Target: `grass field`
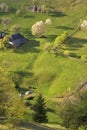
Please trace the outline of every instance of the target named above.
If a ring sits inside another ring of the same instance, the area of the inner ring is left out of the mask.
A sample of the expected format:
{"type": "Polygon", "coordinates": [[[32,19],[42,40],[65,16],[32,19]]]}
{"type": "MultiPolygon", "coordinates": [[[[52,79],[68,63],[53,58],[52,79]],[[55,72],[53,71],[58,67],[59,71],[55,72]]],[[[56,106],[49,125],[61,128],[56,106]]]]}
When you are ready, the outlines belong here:
{"type": "MultiPolygon", "coordinates": [[[[44,49],[45,43],[49,42],[53,43],[56,37],[56,36],[61,35],[66,30],[69,34],[73,33],[80,23],[80,19],[84,19],[86,16],[87,10],[85,5],[83,9],[81,9],[81,5],[75,7],[67,8],[60,14],[56,13],[52,13],[48,16],[41,13],[31,13],[31,12],[17,16],[13,13],[5,14],[0,13],[0,18],[3,17],[10,17],[12,20],[11,25],[10,23],[9,27],[15,24],[19,25],[22,29],[21,28],[21,33],[25,35],[29,40],[28,42],[20,47],[14,51],[15,50],[7,50],[4,52],[0,51],[0,64],[4,66],[6,62],[7,65],[8,66],[6,66],[8,70],[16,73],[21,76],[20,83],[20,87],[25,88],[27,88],[32,85],[36,88],[36,92],[42,92],[44,96],[46,99],[47,104],[51,107],[51,105],[55,106],[55,104],[51,99],[55,97],[59,97],[65,95],[70,92],[75,90],[80,84],[86,80],[87,80],[87,71],[86,73],[87,68],[87,64],[76,58],[66,57],[45,52],[44,49]],[[46,31],[43,38],[37,38],[31,35],[31,27],[36,21],[40,21],[41,20],[45,21],[49,17],[52,21],[52,25],[49,26],[46,31]]],[[[80,30],[77,32],[65,42],[62,51],[67,50],[69,50],[76,55],[80,57],[82,55],[87,55],[87,31],[84,31],[80,30]]],[[[50,121],[48,122],[56,122],[57,124],[58,118],[55,113],[50,112],[48,113],[50,121]]],[[[0,25],[0,26],[2,30],[2,26],[0,25]]]]}

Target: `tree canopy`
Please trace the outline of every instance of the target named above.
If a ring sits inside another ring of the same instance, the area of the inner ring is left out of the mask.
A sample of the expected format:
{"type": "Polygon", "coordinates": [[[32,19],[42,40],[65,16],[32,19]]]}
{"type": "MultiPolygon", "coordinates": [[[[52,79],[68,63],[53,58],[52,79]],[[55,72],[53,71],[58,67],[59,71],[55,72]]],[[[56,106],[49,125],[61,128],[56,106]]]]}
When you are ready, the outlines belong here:
{"type": "Polygon", "coordinates": [[[5,70],[3,69],[5,68],[0,67],[0,114],[1,118],[3,116],[7,118],[7,120],[11,120],[10,121],[16,118],[20,118],[21,119],[23,117],[24,107],[22,102],[17,91],[16,90],[14,82],[12,80],[8,75],[9,75],[7,71],[5,70]]]}

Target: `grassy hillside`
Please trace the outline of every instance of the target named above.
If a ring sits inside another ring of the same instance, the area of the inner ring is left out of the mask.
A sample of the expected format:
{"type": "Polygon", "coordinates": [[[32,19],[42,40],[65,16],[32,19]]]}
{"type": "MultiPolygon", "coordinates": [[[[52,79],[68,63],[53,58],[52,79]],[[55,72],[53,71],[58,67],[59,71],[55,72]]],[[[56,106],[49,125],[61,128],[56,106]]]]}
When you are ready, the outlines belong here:
{"type": "MultiPolygon", "coordinates": [[[[47,53],[44,49],[45,43],[49,42],[53,43],[56,37],[57,36],[61,35],[64,31],[66,31],[70,34],[75,31],[75,30],[78,26],[80,23],[80,19],[85,19],[87,11],[86,6],[86,1],[80,0],[73,0],[71,4],[71,0],[60,0],[55,0],[55,4],[57,2],[55,5],[55,9],[60,9],[62,13],[50,13],[49,16],[41,13],[35,13],[29,12],[22,14],[18,16],[14,13],[5,14],[0,12],[0,18],[5,17],[9,17],[13,20],[9,26],[10,27],[15,24],[19,25],[22,29],[21,28],[21,33],[29,39],[29,41],[14,51],[15,50],[6,50],[5,52],[1,51],[0,52],[0,64],[4,66],[6,65],[7,69],[12,72],[14,72],[21,76],[20,81],[20,87],[25,88],[27,88],[32,85],[36,88],[36,92],[42,92],[47,101],[47,104],[55,106],[54,102],[51,99],[55,97],[59,97],[65,95],[70,92],[75,90],[80,84],[86,80],[87,80],[87,63],[82,62],[80,59],[68,57],[57,55],[51,53],[47,53]],[[45,21],[49,17],[52,21],[52,25],[50,25],[47,29],[45,33],[45,37],[41,38],[37,38],[31,35],[31,26],[37,21],[41,20],[45,21]]],[[[76,55],[80,57],[82,55],[87,55],[87,31],[84,31],[80,30],[76,33],[65,42],[63,46],[62,51],[67,50],[69,50],[76,55]]],[[[16,0],[14,2],[11,0],[2,1],[0,0],[0,2],[6,2],[10,5],[12,6],[16,6],[17,5],[16,0]]],[[[50,123],[54,120],[54,122],[57,122],[57,117],[55,116],[53,117],[52,113],[49,113],[50,123]],[[50,117],[54,118],[55,119],[51,119],[50,117]]],[[[2,30],[2,26],[0,24],[0,30],[2,30]]]]}

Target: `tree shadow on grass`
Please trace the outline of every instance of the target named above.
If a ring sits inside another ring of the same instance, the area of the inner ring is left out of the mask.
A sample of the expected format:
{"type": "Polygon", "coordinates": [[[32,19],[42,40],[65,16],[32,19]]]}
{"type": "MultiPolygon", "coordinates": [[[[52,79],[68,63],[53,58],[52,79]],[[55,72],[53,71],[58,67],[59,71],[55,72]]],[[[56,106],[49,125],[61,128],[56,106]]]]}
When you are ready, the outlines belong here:
{"type": "MultiPolygon", "coordinates": [[[[26,79],[27,77],[29,78],[29,77],[32,77],[33,76],[33,73],[30,72],[26,72],[26,71],[13,71],[12,73],[14,74],[13,76],[17,76],[17,80],[19,81],[20,84],[25,76],[26,79]],[[16,74],[16,75],[15,75],[16,74]]],[[[15,78],[16,78],[16,77],[15,78]]]]}
{"type": "Polygon", "coordinates": [[[27,122],[22,122],[21,126],[23,127],[21,128],[26,128],[23,130],[27,129],[28,130],[28,129],[33,130],[50,130],[50,128],[45,126],[45,127],[41,125],[38,123],[33,123],[26,121],[27,122]]]}
{"type": "Polygon", "coordinates": [[[28,18],[35,18],[35,16],[31,15],[26,15],[23,17],[27,19],[28,18]]]}
{"type": "Polygon", "coordinates": [[[47,108],[47,111],[53,113],[55,113],[55,110],[51,108],[47,108]]]}
{"type": "Polygon", "coordinates": [[[84,44],[87,44],[87,39],[76,38],[74,37],[69,37],[67,41],[64,43],[66,44],[68,49],[72,50],[76,50],[84,46],[84,44]]]}
{"type": "Polygon", "coordinates": [[[10,12],[1,12],[0,10],[0,16],[6,16],[12,13],[10,12]]]}
{"type": "Polygon", "coordinates": [[[17,71],[14,73],[16,73],[22,77],[22,78],[25,77],[29,77],[33,76],[33,73],[24,71],[17,71]]]}
{"type": "Polygon", "coordinates": [[[12,72],[11,77],[12,79],[15,84],[16,89],[20,92],[24,92],[28,90],[29,90],[29,83],[27,87],[26,85],[26,88],[24,88],[22,87],[21,89],[20,85],[23,81],[24,78],[31,78],[33,75],[33,73],[24,71],[12,71],[11,74],[12,72]]]}
{"type": "Polygon", "coordinates": [[[47,35],[46,39],[47,39],[52,42],[53,40],[54,42],[55,38],[59,35],[47,35]]]}
{"type": "Polygon", "coordinates": [[[58,29],[69,30],[74,30],[74,28],[66,26],[57,26],[54,28],[58,29]]]}
{"type": "Polygon", "coordinates": [[[61,17],[68,16],[66,14],[60,11],[53,11],[52,13],[51,11],[49,15],[53,17],[61,17]]]}
{"type": "Polygon", "coordinates": [[[32,34],[30,29],[28,28],[23,28],[22,27],[21,32],[27,39],[33,39],[34,37],[32,34]]]}
{"type": "Polygon", "coordinates": [[[25,44],[24,44],[17,49],[16,50],[15,52],[18,53],[25,53],[29,52],[34,53],[32,52],[36,53],[39,53],[40,51],[37,47],[41,46],[40,45],[39,41],[34,40],[30,40],[25,44]]]}

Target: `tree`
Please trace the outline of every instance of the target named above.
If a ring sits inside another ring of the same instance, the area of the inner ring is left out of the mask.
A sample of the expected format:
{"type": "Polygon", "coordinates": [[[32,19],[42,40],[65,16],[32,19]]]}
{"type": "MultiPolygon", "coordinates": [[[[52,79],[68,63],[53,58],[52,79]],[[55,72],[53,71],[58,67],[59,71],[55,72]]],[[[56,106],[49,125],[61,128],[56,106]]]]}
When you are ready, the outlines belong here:
{"type": "Polygon", "coordinates": [[[0,6],[0,10],[3,12],[8,12],[8,5],[5,3],[1,3],[0,6]]]}
{"type": "Polygon", "coordinates": [[[16,14],[18,17],[21,13],[21,10],[18,9],[16,12],[16,14]]]}
{"type": "Polygon", "coordinates": [[[60,116],[62,120],[62,125],[66,127],[67,128],[71,129],[72,130],[77,130],[80,128],[78,127],[83,127],[84,129],[85,130],[87,129],[87,91],[85,92],[83,92],[78,95],[76,99],[73,103],[70,101],[66,102],[64,106],[64,103],[60,113],[60,116]]]}
{"type": "Polygon", "coordinates": [[[43,97],[42,98],[42,94],[39,94],[37,98],[36,103],[34,106],[35,110],[34,108],[35,114],[34,112],[33,120],[40,123],[43,123],[48,121],[47,117],[46,113],[47,115],[47,111],[46,104],[43,97]]]}
{"type": "Polygon", "coordinates": [[[46,18],[45,24],[50,25],[52,24],[52,21],[49,17],[47,20],[46,18]]]}
{"type": "Polygon", "coordinates": [[[38,37],[40,37],[44,34],[45,30],[45,26],[43,22],[44,21],[39,21],[35,23],[32,27],[31,32],[32,30],[32,35],[34,35],[38,37]]]}
{"type": "Polygon", "coordinates": [[[8,46],[9,40],[9,36],[7,34],[1,41],[1,48],[3,48],[5,50],[8,46]]]}
{"type": "Polygon", "coordinates": [[[21,28],[19,25],[14,25],[10,28],[10,32],[13,33],[19,33],[19,32],[21,28]]]}
{"type": "Polygon", "coordinates": [[[69,33],[65,32],[59,36],[56,37],[53,45],[55,47],[53,48],[60,47],[63,42],[67,39],[68,35],[68,34],[69,33]]]}
{"type": "Polygon", "coordinates": [[[5,68],[0,67],[0,117],[4,116],[4,118],[5,116],[8,122],[12,122],[13,124],[13,120],[17,119],[21,119],[23,118],[24,108],[23,102],[21,100],[17,91],[16,91],[14,83],[10,77],[8,76],[9,74],[6,70],[5,68]]]}
{"type": "Polygon", "coordinates": [[[81,29],[86,30],[87,30],[87,20],[83,20],[83,21],[80,26],[81,29]]]}
{"type": "Polygon", "coordinates": [[[1,20],[1,24],[2,24],[5,31],[7,31],[8,30],[8,26],[11,22],[11,18],[9,17],[3,17],[1,20]]]}

